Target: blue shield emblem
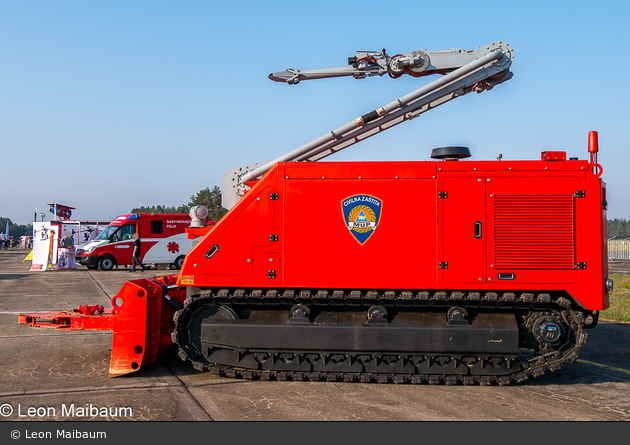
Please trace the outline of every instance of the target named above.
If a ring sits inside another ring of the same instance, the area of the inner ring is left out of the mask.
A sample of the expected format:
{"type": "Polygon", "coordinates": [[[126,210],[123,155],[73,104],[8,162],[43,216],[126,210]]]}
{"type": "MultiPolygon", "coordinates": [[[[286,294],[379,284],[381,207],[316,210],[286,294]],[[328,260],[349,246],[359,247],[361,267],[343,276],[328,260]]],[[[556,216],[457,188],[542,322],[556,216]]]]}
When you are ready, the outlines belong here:
{"type": "Polygon", "coordinates": [[[362,245],[372,236],[377,227],[380,220],[382,209],[382,201],[374,196],[368,195],[353,195],[341,201],[344,220],[346,227],[351,235],[362,245]]]}

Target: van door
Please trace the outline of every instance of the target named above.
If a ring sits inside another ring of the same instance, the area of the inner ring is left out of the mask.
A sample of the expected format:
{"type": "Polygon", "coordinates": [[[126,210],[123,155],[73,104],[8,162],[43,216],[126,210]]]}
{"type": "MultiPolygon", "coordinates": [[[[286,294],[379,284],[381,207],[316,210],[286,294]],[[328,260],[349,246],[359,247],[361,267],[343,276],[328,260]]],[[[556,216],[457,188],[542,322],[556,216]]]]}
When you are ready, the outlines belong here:
{"type": "Polygon", "coordinates": [[[132,249],[134,241],[132,237],[136,230],[136,226],[133,222],[132,224],[125,224],[112,234],[110,238],[110,245],[114,254],[117,264],[122,265],[132,264],[132,249]]]}

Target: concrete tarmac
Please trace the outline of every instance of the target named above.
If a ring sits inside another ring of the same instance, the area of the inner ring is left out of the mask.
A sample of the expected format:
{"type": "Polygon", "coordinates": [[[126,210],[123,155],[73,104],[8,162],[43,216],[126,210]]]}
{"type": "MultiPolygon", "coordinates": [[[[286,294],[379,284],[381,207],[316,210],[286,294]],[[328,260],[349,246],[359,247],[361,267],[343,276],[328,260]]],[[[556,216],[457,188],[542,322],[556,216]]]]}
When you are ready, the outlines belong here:
{"type": "MultiPolygon", "coordinates": [[[[158,362],[128,376],[107,378],[112,337],[110,332],[64,332],[18,325],[18,314],[23,312],[69,310],[85,304],[100,304],[110,309],[110,302],[125,281],[141,276],[140,272],[87,270],[81,266],[76,270],[29,272],[30,261],[23,261],[28,251],[0,251],[0,420],[51,420],[72,421],[85,420],[216,421],[608,421],[630,421],[630,324],[602,322],[589,333],[589,342],[581,349],[578,361],[564,366],[559,372],[509,386],[449,386],[308,382],[252,381],[223,378],[195,371],[189,363],[182,362],[173,351],[158,362]]],[[[160,275],[171,273],[163,270],[149,270],[141,275],[160,275]]]]}

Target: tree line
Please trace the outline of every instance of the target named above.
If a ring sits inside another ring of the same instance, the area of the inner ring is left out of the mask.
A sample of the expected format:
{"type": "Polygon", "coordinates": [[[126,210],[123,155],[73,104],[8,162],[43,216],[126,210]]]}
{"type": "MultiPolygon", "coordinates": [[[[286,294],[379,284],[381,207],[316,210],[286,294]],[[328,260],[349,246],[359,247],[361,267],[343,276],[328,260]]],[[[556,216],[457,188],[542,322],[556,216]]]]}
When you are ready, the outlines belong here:
{"type": "MultiPolygon", "coordinates": [[[[191,196],[189,203],[178,206],[167,206],[161,205],[147,206],[143,206],[131,209],[131,213],[188,213],[192,207],[199,205],[203,205],[207,207],[209,212],[209,219],[212,221],[218,221],[228,211],[221,206],[221,192],[219,186],[214,186],[213,189],[206,188],[191,196]]],[[[33,233],[33,227],[31,223],[23,225],[13,223],[10,218],[0,217],[0,233],[4,236],[6,232],[6,224],[9,223],[9,235],[18,240],[22,236],[31,236],[33,233]]]]}
{"type": "Polygon", "coordinates": [[[607,221],[608,239],[625,239],[630,238],[630,221],[628,220],[615,218],[615,219],[607,221]]]}
{"type": "Polygon", "coordinates": [[[11,236],[15,239],[18,239],[22,236],[31,236],[33,231],[32,224],[28,224],[24,225],[15,224],[8,218],[4,217],[0,217],[0,232],[3,236],[6,235],[6,227],[7,221],[9,224],[9,236],[11,236]]]}
{"type": "Polygon", "coordinates": [[[215,185],[211,191],[208,187],[199,191],[196,195],[191,195],[189,203],[178,206],[164,206],[160,205],[148,206],[143,206],[131,209],[131,213],[188,213],[193,206],[203,205],[208,208],[209,213],[208,218],[212,221],[218,221],[228,211],[221,206],[221,189],[215,185]]]}

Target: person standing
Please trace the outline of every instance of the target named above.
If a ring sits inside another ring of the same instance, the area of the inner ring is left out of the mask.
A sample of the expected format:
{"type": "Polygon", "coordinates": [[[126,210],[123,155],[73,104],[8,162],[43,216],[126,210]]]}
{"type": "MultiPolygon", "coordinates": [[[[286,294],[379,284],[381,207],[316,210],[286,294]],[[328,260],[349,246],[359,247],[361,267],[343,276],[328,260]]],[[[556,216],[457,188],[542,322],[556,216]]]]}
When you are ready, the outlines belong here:
{"type": "Polygon", "coordinates": [[[134,240],[132,251],[132,272],[136,272],[135,271],[137,263],[142,269],[142,273],[147,269],[140,260],[140,238],[138,233],[134,233],[132,237],[134,240]]]}

